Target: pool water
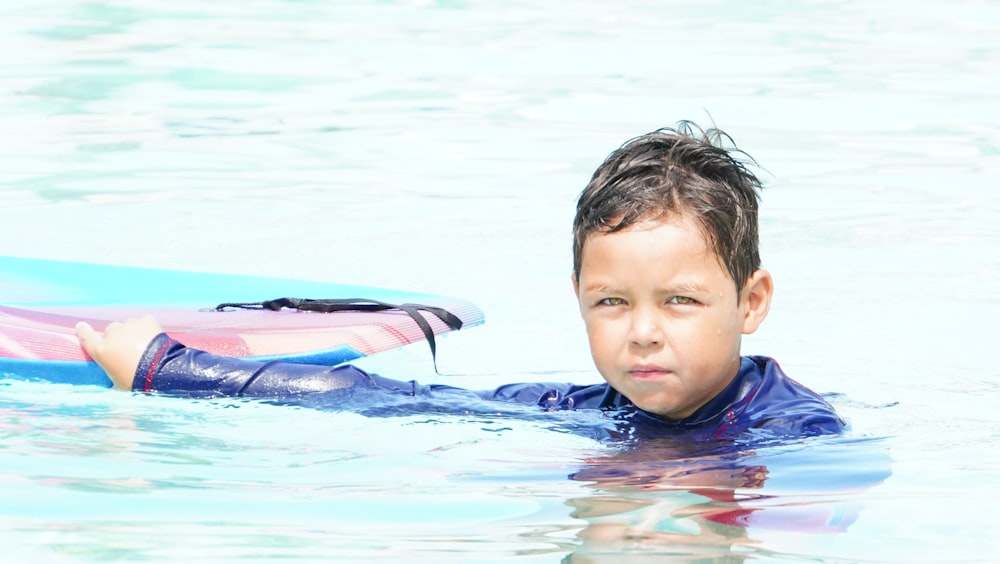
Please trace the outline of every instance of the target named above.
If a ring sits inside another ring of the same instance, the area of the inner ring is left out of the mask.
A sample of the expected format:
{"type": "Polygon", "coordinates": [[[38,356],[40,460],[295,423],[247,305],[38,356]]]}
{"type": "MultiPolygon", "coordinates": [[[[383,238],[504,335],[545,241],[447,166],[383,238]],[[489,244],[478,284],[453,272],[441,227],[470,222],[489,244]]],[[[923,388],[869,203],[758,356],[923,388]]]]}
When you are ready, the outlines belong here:
{"type": "Polygon", "coordinates": [[[361,366],[391,377],[482,388],[513,381],[598,382],[570,288],[570,228],[574,199],[604,156],[630,137],[685,119],[726,129],[763,167],[762,255],[778,286],[771,312],[762,329],[744,340],[744,353],[773,355],[791,376],[828,397],[852,426],[846,436],[764,446],[719,460],[666,440],[622,447],[573,431],[605,425],[597,413],[405,413],[383,418],[233,399],[193,401],[26,381],[0,380],[0,538],[11,561],[233,561],[251,558],[310,561],[604,562],[682,560],[954,561],[994,559],[1000,435],[1000,374],[989,356],[1000,309],[1000,194],[998,1],[785,3],[376,1],[18,2],[0,6],[4,55],[0,60],[0,254],[323,280],[421,291],[470,298],[487,313],[487,325],[440,339],[437,375],[422,345],[367,359],[361,366]]]}

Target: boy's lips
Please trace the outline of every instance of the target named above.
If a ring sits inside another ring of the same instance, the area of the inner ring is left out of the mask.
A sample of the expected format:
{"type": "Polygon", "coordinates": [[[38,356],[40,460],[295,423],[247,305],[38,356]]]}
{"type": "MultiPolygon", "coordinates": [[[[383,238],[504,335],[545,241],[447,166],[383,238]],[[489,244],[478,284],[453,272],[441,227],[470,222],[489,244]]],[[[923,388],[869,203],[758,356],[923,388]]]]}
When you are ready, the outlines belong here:
{"type": "Polygon", "coordinates": [[[672,373],[672,371],[666,368],[654,365],[639,365],[631,367],[628,371],[629,375],[640,380],[653,380],[661,378],[672,373]]]}

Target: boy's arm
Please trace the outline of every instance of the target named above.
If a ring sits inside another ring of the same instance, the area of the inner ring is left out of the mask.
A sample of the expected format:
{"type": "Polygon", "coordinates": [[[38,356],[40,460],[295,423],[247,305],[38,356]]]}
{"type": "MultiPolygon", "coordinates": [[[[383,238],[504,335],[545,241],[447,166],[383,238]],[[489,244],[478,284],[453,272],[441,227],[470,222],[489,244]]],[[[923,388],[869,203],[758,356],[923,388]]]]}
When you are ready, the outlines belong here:
{"type": "Polygon", "coordinates": [[[532,404],[549,410],[583,408],[614,407],[612,400],[619,397],[605,385],[580,386],[571,384],[531,383],[504,385],[494,390],[473,392],[444,385],[421,386],[414,382],[398,381],[365,372],[351,365],[333,367],[277,362],[261,362],[217,356],[185,346],[169,337],[154,318],[147,316],[110,324],[102,334],[83,322],[77,325],[77,333],[85,350],[108,374],[116,388],[146,392],[155,391],[191,397],[246,396],[291,398],[304,395],[357,388],[378,389],[391,393],[411,396],[438,393],[452,394],[465,393],[481,399],[532,404]]]}
{"type": "Polygon", "coordinates": [[[267,363],[217,356],[187,347],[169,337],[152,317],[146,317],[111,323],[102,335],[84,322],[77,325],[77,333],[85,350],[108,374],[116,388],[146,392],[155,391],[192,397],[235,396],[290,397],[357,387],[380,387],[405,394],[413,392],[414,383],[397,382],[371,375],[350,365],[333,367],[272,362],[267,363]]]}
{"type": "Polygon", "coordinates": [[[582,385],[567,383],[548,383],[519,383],[502,385],[494,390],[479,393],[483,399],[536,405],[546,410],[562,410],[598,408],[602,409],[620,407],[622,397],[605,384],[582,385]]]}

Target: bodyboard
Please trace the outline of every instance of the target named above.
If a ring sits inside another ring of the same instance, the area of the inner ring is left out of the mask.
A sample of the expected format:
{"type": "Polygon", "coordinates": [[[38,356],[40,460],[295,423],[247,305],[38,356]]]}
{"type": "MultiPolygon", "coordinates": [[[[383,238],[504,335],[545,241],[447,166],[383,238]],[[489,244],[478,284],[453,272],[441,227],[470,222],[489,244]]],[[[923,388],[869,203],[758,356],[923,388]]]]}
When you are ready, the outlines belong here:
{"type": "MultiPolygon", "coordinates": [[[[268,309],[214,308],[222,303],[256,303],[287,297],[310,299],[353,299],[395,304],[417,304],[446,310],[459,319],[463,329],[483,323],[483,312],[466,300],[429,294],[317,281],[120,266],[0,256],[0,377],[110,386],[108,378],[81,348],[73,330],[78,321],[86,321],[101,332],[109,323],[147,314],[155,315],[167,333],[182,343],[215,354],[263,361],[276,360],[303,363],[333,365],[428,339],[410,310],[313,312],[285,309],[274,311],[268,309]]],[[[434,335],[452,331],[452,327],[433,313],[418,311],[434,335]]]]}

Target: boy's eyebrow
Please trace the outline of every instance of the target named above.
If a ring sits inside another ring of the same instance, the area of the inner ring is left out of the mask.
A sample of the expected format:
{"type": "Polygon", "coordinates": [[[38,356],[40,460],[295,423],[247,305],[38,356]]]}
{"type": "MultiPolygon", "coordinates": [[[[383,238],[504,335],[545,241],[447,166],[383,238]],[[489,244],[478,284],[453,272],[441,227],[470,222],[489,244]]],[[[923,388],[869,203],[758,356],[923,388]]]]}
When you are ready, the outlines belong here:
{"type": "Polygon", "coordinates": [[[586,293],[622,294],[626,291],[624,289],[612,287],[606,284],[598,283],[593,283],[583,287],[582,291],[586,293]]]}
{"type": "MultiPolygon", "coordinates": [[[[660,293],[673,294],[709,293],[709,290],[704,286],[695,282],[680,282],[678,283],[672,283],[659,289],[660,293]]],[[[602,283],[592,283],[582,288],[583,293],[622,294],[628,293],[624,288],[613,287],[602,283]]]]}
{"type": "Polygon", "coordinates": [[[680,283],[675,283],[668,286],[664,289],[667,293],[706,293],[710,291],[703,285],[693,282],[682,282],[680,283]]]}

